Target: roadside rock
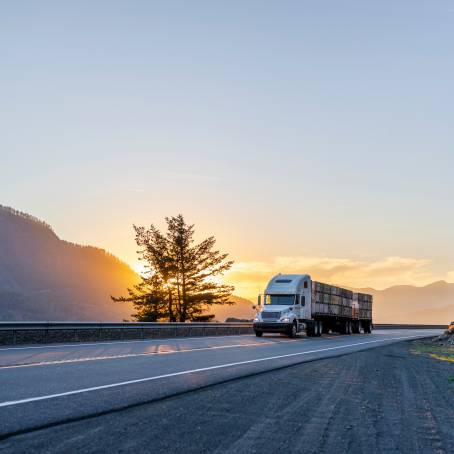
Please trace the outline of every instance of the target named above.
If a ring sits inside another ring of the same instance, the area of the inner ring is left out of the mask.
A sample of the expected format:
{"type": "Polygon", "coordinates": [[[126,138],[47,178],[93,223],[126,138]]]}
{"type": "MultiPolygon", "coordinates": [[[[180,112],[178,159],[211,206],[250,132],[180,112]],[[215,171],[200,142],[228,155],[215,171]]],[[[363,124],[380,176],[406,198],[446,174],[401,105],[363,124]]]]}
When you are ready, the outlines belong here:
{"type": "Polygon", "coordinates": [[[445,331],[445,333],[438,338],[438,341],[443,344],[451,346],[454,345],[454,329],[449,330],[445,331]]]}

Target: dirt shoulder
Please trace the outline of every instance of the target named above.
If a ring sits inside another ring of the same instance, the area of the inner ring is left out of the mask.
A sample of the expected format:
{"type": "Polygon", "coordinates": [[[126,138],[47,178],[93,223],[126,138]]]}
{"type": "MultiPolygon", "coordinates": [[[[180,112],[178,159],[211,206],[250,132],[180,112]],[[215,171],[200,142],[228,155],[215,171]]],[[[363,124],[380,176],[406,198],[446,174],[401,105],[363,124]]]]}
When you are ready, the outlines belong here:
{"type": "Polygon", "coordinates": [[[0,452],[116,452],[253,453],[433,453],[451,453],[454,446],[454,363],[437,360],[425,353],[413,354],[422,343],[402,343],[335,358],[317,361],[237,380],[123,411],[30,433],[5,440],[0,445],[0,452]]]}

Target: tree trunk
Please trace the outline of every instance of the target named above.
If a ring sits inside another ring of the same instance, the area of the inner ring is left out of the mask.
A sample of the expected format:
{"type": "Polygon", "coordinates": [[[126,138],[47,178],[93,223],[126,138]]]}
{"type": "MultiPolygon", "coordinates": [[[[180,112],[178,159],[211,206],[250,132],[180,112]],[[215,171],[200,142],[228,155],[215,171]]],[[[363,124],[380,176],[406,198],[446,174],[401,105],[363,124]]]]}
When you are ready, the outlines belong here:
{"type": "Polygon", "coordinates": [[[171,288],[169,288],[168,303],[169,321],[170,322],[174,322],[175,320],[175,319],[173,315],[173,309],[172,292],[171,288]]]}
{"type": "Polygon", "coordinates": [[[182,282],[182,288],[183,306],[182,317],[180,318],[184,319],[181,321],[186,321],[187,315],[187,303],[186,284],[186,280],[184,275],[183,273],[182,282]]]}
{"type": "Polygon", "coordinates": [[[179,315],[180,320],[181,322],[182,306],[182,302],[180,285],[180,281],[178,275],[176,280],[177,286],[177,290],[178,300],[177,307],[177,311],[179,315]]]}

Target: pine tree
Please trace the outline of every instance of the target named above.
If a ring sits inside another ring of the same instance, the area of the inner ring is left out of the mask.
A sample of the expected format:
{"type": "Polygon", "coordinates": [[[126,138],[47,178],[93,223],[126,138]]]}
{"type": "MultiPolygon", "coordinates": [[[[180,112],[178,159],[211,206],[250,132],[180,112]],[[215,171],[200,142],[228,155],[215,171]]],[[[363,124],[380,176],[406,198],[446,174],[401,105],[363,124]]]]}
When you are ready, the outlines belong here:
{"type": "Polygon", "coordinates": [[[136,242],[141,249],[137,252],[146,264],[146,276],[140,284],[133,289],[128,289],[129,297],[112,298],[116,301],[132,301],[137,311],[135,318],[139,320],[166,318],[171,321],[205,320],[214,316],[204,313],[214,304],[231,304],[229,298],[233,290],[232,286],[222,284],[215,280],[231,268],[233,261],[226,260],[229,255],[214,249],[216,241],[213,235],[197,245],[194,240],[194,225],[188,225],[181,214],[175,217],[166,218],[167,230],[164,235],[152,224],[149,229],[135,226],[136,242]]]}

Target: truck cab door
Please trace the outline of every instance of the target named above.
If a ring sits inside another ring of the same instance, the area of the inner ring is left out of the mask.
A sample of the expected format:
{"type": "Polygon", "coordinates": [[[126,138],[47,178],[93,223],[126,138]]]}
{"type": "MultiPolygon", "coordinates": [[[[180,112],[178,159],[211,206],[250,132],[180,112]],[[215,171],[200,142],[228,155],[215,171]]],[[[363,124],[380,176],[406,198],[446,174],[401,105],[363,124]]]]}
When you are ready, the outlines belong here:
{"type": "Polygon", "coordinates": [[[311,287],[309,284],[308,288],[304,288],[301,293],[300,298],[300,313],[299,318],[302,319],[311,319],[311,287]]]}

